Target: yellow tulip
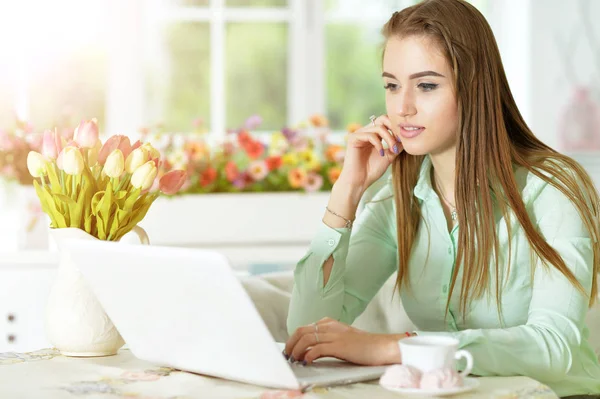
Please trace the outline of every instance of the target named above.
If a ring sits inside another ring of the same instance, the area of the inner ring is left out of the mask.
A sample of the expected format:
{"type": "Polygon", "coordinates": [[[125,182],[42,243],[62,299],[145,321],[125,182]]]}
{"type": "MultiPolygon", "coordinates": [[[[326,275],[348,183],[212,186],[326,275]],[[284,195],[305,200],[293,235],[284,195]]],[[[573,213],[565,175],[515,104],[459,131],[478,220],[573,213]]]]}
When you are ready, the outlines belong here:
{"type": "Polygon", "coordinates": [[[32,177],[36,178],[44,176],[47,174],[46,165],[46,160],[43,155],[39,153],[34,151],[29,151],[27,159],[27,167],[32,177]]]}
{"type": "Polygon", "coordinates": [[[148,151],[144,147],[139,147],[134,150],[127,158],[125,162],[125,169],[128,173],[132,174],[135,170],[144,164],[150,159],[148,151]]]}
{"type": "Polygon", "coordinates": [[[160,152],[149,143],[145,143],[139,148],[144,148],[148,153],[151,159],[161,158],[160,157],[160,152]]]}
{"type": "Polygon", "coordinates": [[[124,165],[125,163],[123,153],[118,149],[114,149],[107,158],[106,162],[103,169],[104,173],[111,178],[119,178],[123,172],[125,167],[124,165]]]}
{"type": "Polygon", "coordinates": [[[84,163],[82,155],[80,151],[77,147],[72,146],[68,146],[64,148],[59,156],[61,162],[57,162],[60,169],[66,173],[70,175],[80,175],[82,172],[84,167],[84,163]]]}
{"type": "Polygon", "coordinates": [[[152,185],[157,175],[157,169],[155,163],[152,161],[148,161],[141,166],[136,169],[132,175],[131,179],[131,183],[134,188],[140,188],[141,190],[145,190],[149,189],[152,185]]]}
{"type": "Polygon", "coordinates": [[[102,144],[99,139],[96,144],[93,148],[89,149],[87,153],[88,155],[88,165],[91,167],[95,165],[97,163],[100,150],[101,150],[102,144]]]}

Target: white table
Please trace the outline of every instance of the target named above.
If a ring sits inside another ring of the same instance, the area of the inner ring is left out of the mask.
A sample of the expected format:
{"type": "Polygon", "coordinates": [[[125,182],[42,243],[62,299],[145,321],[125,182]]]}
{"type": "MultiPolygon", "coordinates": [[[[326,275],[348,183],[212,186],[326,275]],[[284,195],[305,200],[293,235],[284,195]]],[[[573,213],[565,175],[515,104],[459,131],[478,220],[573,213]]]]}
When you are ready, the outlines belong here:
{"type": "MultiPolygon", "coordinates": [[[[64,399],[76,397],[86,399],[186,399],[205,398],[286,399],[291,398],[316,399],[335,399],[366,398],[381,399],[408,398],[381,388],[376,381],[330,388],[319,388],[305,394],[295,391],[274,390],[160,367],[135,358],[129,350],[123,349],[115,356],[92,358],[68,358],[61,355],[55,350],[44,350],[31,353],[0,353],[0,398],[25,399],[64,399]]],[[[503,398],[518,399],[522,398],[551,399],[558,398],[549,388],[532,379],[525,377],[488,377],[479,379],[480,385],[477,390],[452,398],[503,398]]]]}

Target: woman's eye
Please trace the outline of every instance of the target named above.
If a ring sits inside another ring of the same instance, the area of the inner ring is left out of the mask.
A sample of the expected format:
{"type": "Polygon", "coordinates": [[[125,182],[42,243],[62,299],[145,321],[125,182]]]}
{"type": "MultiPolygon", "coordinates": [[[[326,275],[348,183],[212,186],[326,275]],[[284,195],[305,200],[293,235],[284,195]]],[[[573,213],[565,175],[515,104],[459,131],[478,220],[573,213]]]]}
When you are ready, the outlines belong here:
{"type": "Polygon", "coordinates": [[[430,91],[435,89],[439,86],[437,84],[425,83],[421,83],[417,86],[420,88],[424,91],[430,91]]]}
{"type": "Polygon", "coordinates": [[[384,86],[384,89],[392,91],[394,91],[396,90],[398,86],[397,85],[392,83],[389,83],[384,86]]]}

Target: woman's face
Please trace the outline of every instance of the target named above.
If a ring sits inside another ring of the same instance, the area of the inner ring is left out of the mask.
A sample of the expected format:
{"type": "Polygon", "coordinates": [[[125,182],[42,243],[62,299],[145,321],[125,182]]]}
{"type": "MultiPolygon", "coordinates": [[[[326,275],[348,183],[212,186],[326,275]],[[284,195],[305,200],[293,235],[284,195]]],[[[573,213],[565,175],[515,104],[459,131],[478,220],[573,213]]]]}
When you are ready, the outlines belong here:
{"type": "Polygon", "coordinates": [[[409,36],[404,38],[391,37],[386,44],[383,65],[383,79],[386,90],[386,105],[387,113],[393,125],[393,132],[400,137],[405,151],[412,155],[439,154],[455,149],[457,140],[458,120],[458,109],[452,82],[452,71],[441,51],[433,41],[423,37],[409,36]]]}

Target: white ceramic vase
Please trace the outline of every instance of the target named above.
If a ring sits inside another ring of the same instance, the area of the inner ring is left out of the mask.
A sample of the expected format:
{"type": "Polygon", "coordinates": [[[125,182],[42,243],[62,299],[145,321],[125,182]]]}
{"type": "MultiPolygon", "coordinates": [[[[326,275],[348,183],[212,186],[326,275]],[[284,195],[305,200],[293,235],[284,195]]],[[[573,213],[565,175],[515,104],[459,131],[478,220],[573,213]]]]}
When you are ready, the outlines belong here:
{"type": "MultiPolygon", "coordinates": [[[[46,310],[45,325],[47,338],[50,343],[64,355],[76,357],[86,357],[115,355],[125,342],[105,312],[77,267],[72,260],[69,253],[62,250],[62,242],[69,239],[82,239],[97,240],[93,236],[78,228],[50,229],[51,238],[61,252],[57,277],[49,295],[46,310]]],[[[139,237],[142,244],[149,244],[147,235],[141,227],[137,226],[133,229],[139,237]]]]}

